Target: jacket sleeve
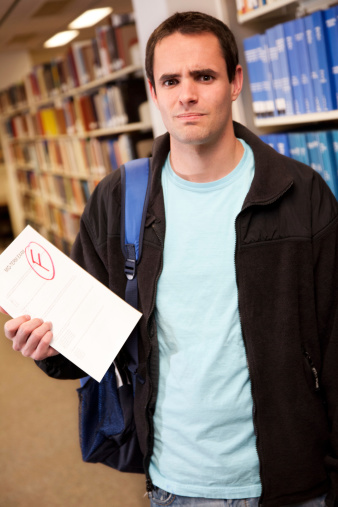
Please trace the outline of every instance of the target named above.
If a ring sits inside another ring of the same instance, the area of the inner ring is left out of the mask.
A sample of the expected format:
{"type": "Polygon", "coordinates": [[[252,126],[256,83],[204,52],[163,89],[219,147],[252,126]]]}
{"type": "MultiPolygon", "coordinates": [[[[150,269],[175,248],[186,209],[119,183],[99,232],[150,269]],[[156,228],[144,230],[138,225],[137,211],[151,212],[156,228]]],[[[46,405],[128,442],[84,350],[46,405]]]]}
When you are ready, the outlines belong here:
{"type": "Polygon", "coordinates": [[[317,202],[313,215],[313,223],[315,232],[313,239],[314,277],[317,314],[318,330],[322,353],[321,385],[327,410],[330,434],[330,446],[325,460],[331,482],[331,490],[327,498],[327,505],[331,507],[338,506],[338,205],[332,194],[326,191],[320,182],[320,186],[315,188],[315,193],[313,202],[317,202]],[[326,217],[326,224],[321,221],[326,217]]]}
{"type": "MultiPolygon", "coordinates": [[[[96,189],[90,199],[80,220],[80,229],[71,252],[71,257],[75,262],[105,285],[108,286],[108,272],[106,267],[105,256],[106,249],[104,244],[98,245],[97,236],[97,232],[100,228],[101,235],[104,235],[106,220],[106,209],[107,185],[98,186],[101,187],[96,189]]],[[[51,377],[61,379],[75,379],[87,376],[87,374],[60,354],[41,361],[35,361],[38,367],[51,377]]]]}

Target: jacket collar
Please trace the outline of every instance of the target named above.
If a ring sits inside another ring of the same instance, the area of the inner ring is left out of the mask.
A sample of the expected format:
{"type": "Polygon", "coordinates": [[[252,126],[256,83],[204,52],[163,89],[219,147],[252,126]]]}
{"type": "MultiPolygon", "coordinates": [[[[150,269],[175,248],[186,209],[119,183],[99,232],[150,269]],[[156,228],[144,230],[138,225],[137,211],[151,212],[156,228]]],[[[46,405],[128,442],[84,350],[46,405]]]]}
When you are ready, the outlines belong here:
{"type": "MultiPolygon", "coordinates": [[[[233,122],[236,137],[242,139],[250,146],[253,151],[255,163],[255,175],[250,189],[243,204],[243,208],[247,207],[254,204],[267,204],[276,200],[288,190],[293,185],[293,180],[290,168],[290,160],[277,152],[261,140],[247,128],[237,122],[233,122]]],[[[163,165],[170,149],[170,135],[167,133],[155,139],[153,146],[152,167],[153,174],[150,198],[150,203],[155,199],[161,188],[161,173],[163,165]]]]}

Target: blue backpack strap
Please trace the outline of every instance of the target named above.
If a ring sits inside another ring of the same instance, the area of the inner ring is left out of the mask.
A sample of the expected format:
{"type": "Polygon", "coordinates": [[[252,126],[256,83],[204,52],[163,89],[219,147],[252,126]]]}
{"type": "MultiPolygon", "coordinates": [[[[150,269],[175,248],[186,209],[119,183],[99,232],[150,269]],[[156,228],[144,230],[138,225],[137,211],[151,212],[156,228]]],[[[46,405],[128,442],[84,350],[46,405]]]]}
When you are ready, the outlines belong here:
{"type": "MultiPolygon", "coordinates": [[[[125,164],[121,169],[121,246],[125,259],[125,266],[124,270],[127,278],[125,297],[126,302],[137,309],[138,305],[137,266],[141,258],[143,235],[150,190],[150,166],[148,157],[131,161],[125,164]]],[[[135,376],[138,365],[138,336],[136,327],[131,334],[125,345],[129,358],[128,368],[133,374],[133,379],[135,382],[135,376]]]]}

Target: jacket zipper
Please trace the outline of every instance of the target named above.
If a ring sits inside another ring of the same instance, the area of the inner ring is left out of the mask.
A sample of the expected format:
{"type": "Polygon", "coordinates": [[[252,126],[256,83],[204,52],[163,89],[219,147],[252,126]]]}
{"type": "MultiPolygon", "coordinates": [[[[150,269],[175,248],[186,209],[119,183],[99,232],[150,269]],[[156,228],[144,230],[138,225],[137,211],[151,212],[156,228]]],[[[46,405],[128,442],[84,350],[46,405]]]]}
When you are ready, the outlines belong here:
{"type": "Polygon", "coordinates": [[[318,372],[315,366],[311,357],[308,352],[304,349],[303,348],[303,353],[309,365],[313,375],[315,384],[315,391],[318,392],[320,391],[319,377],[318,372]]]}
{"type": "Polygon", "coordinates": [[[235,254],[234,259],[236,279],[239,317],[245,351],[246,360],[251,387],[251,394],[253,402],[253,423],[254,431],[256,439],[255,443],[257,455],[259,460],[259,475],[262,488],[262,492],[259,501],[259,505],[262,505],[263,489],[263,482],[262,478],[263,474],[262,472],[263,466],[263,456],[259,451],[259,447],[258,434],[256,422],[256,408],[254,392],[254,385],[252,381],[251,373],[248,358],[247,348],[247,344],[244,333],[242,323],[241,312],[239,300],[239,288],[238,281],[236,264],[237,252],[238,248],[237,247],[238,243],[237,239],[238,235],[237,228],[237,221],[238,215],[235,220],[236,243],[235,244],[235,254]]]}
{"type": "Polygon", "coordinates": [[[261,495],[259,499],[259,506],[262,506],[263,495],[264,491],[263,484],[263,475],[264,463],[263,454],[264,453],[260,452],[259,439],[258,431],[256,421],[256,411],[255,392],[254,383],[253,383],[249,364],[247,348],[247,344],[242,324],[241,312],[239,300],[239,289],[237,273],[237,262],[236,262],[238,250],[238,236],[239,238],[237,223],[239,217],[245,210],[254,205],[264,206],[272,204],[278,200],[290,189],[294,182],[291,182],[278,196],[270,200],[263,203],[256,203],[252,204],[248,203],[240,212],[237,216],[235,220],[235,252],[234,259],[236,279],[238,302],[238,308],[240,324],[242,332],[243,342],[244,342],[246,359],[248,371],[251,387],[251,392],[253,403],[253,423],[254,431],[256,438],[256,449],[259,461],[259,473],[262,490],[261,495]]]}
{"type": "MultiPolygon", "coordinates": [[[[154,436],[153,423],[151,423],[148,415],[151,396],[149,398],[146,409],[147,414],[148,432],[148,447],[146,455],[144,457],[144,466],[146,478],[146,490],[149,494],[154,488],[152,481],[149,474],[150,452],[150,440],[153,440],[154,436]]],[[[148,337],[150,344],[150,349],[152,346],[152,340],[148,332],[150,319],[154,312],[157,290],[157,286],[159,278],[162,272],[163,266],[163,255],[164,245],[162,239],[156,230],[155,224],[152,224],[152,228],[160,242],[162,251],[160,268],[156,277],[155,284],[155,289],[154,291],[151,309],[147,322],[147,326],[148,337]]],[[[150,375],[149,374],[150,390],[152,394],[152,390],[153,392],[153,387],[150,375]]],[[[148,367],[150,371],[150,359],[148,359],[148,367]]]]}

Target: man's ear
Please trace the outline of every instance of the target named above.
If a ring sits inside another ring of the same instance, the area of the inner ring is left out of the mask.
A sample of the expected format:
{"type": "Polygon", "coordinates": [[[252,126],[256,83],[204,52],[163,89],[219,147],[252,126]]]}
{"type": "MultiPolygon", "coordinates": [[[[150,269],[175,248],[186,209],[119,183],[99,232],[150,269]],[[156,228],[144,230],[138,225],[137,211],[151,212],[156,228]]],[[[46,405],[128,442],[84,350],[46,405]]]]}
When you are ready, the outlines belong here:
{"type": "Polygon", "coordinates": [[[152,99],[157,108],[158,108],[158,103],[156,93],[156,91],[150,80],[148,78],[148,84],[150,91],[152,99]]]}
{"type": "Polygon", "coordinates": [[[231,84],[232,89],[231,94],[232,101],[235,101],[238,97],[242,89],[243,83],[243,70],[241,66],[237,65],[235,73],[235,76],[231,84]]]}

